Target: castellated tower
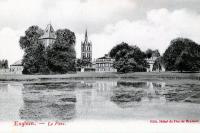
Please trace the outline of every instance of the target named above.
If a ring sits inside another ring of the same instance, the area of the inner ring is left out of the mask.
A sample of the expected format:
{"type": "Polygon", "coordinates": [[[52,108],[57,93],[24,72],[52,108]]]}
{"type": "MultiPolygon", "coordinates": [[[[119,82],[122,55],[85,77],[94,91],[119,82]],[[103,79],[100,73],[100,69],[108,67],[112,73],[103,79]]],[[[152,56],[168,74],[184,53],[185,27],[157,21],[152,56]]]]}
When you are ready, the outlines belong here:
{"type": "Polygon", "coordinates": [[[86,60],[92,63],[92,43],[88,41],[87,29],[85,33],[85,38],[84,42],[81,42],[81,58],[82,60],[86,60]]]}
{"type": "Polygon", "coordinates": [[[43,43],[46,49],[49,45],[52,45],[56,39],[56,35],[54,30],[51,24],[48,24],[44,32],[44,35],[43,35],[39,38],[43,43]]]}

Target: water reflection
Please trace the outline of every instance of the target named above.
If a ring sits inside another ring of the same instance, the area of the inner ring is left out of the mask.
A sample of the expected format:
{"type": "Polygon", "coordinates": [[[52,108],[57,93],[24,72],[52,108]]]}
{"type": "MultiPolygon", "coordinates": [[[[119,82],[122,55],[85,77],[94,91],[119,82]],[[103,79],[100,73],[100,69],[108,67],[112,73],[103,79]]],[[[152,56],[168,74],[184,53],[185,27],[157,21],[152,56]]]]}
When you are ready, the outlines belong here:
{"type": "Polygon", "coordinates": [[[70,83],[65,84],[61,83],[62,84],[50,83],[46,83],[44,84],[25,84],[23,90],[22,88],[24,106],[23,104],[20,110],[20,115],[21,119],[42,120],[48,119],[57,120],[64,120],[71,119],[74,117],[75,113],[75,109],[76,97],[74,93],[74,84],[70,83]]]}
{"type": "Polygon", "coordinates": [[[18,119],[31,120],[55,120],[88,119],[143,119],[159,117],[174,117],[187,118],[200,116],[200,107],[195,104],[188,104],[184,103],[192,100],[198,102],[200,95],[199,84],[183,84],[183,82],[171,85],[164,82],[135,81],[113,80],[90,80],[67,82],[45,82],[37,83],[13,84],[0,83],[0,120],[14,120],[18,119]]]}
{"type": "Polygon", "coordinates": [[[0,120],[11,120],[20,119],[18,111],[23,104],[21,89],[23,88],[23,85],[21,84],[0,84],[0,120]]]}
{"type": "Polygon", "coordinates": [[[117,83],[117,87],[113,90],[113,94],[111,97],[111,101],[112,101],[118,105],[120,107],[124,108],[128,108],[151,102],[152,103],[165,103],[166,101],[165,97],[159,93],[159,89],[160,90],[165,87],[165,83],[159,82],[154,83],[150,82],[130,82],[122,81],[124,82],[119,82],[117,83]]]}

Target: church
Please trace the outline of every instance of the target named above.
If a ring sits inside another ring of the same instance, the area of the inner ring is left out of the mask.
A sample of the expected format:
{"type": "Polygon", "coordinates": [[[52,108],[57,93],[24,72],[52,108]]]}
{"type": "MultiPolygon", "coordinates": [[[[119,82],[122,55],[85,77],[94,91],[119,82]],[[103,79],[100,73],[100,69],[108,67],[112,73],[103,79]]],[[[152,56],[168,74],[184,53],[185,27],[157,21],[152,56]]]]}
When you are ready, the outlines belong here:
{"type": "Polygon", "coordinates": [[[114,59],[113,59],[106,54],[104,57],[99,58],[92,62],[92,42],[90,41],[88,41],[88,34],[86,29],[85,35],[85,39],[82,43],[81,41],[81,60],[87,60],[91,64],[87,66],[81,70],[83,72],[88,69],[88,71],[103,72],[117,72],[117,70],[113,68],[113,65],[114,59]]]}
{"type": "Polygon", "coordinates": [[[81,60],[85,60],[89,62],[91,63],[87,66],[85,67],[89,68],[92,67],[92,45],[91,41],[88,40],[88,38],[87,29],[85,32],[85,39],[82,43],[81,41],[81,60]]]}

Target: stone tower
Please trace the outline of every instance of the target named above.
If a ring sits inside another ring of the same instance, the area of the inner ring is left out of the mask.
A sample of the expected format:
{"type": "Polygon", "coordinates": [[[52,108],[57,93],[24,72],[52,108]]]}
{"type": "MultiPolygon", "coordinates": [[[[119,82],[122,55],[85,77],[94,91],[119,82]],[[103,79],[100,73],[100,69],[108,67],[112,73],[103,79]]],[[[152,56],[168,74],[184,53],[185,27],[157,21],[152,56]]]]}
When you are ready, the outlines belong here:
{"type": "Polygon", "coordinates": [[[44,32],[44,33],[40,38],[40,39],[43,43],[46,49],[47,46],[48,48],[48,46],[53,44],[56,38],[56,35],[54,30],[51,24],[48,24],[44,32]]]}
{"type": "Polygon", "coordinates": [[[86,60],[92,63],[92,43],[88,41],[87,29],[85,32],[85,38],[84,42],[81,42],[81,58],[82,60],[86,60]]]}

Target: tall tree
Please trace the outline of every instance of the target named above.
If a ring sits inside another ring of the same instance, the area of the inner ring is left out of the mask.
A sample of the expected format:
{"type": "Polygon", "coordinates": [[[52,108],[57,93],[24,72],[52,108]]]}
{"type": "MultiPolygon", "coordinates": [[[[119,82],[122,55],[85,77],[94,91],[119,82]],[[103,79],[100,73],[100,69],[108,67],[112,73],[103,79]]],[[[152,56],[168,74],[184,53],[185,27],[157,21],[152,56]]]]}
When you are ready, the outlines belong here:
{"type": "Polygon", "coordinates": [[[33,46],[26,49],[25,52],[23,59],[23,64],[24,68],[23,73],[26,74],[48,74],[49,72],[47,64],[47,57],[44,45],[41,43],[37,45],[33,45],[33,46]]]}
{"type": "Polygon", "coordinates": [[[72,72],[76,71],[75,67],[76,59],[75,44],[76,38],[74,32],[71,31],[67,29],[61,29],[57,31],[56,34],[57,37],[55,42],[52,46],[52,47],[47,49],[48,57],[48,65],[51,71],[55,73],[63,73],[72,72]]]}
{"type": "Polygon", "coordinates": [[[114,59],[115,57],[114,65],[113,63],[114,68],[116,68],[118,72],[124,72],[122,73],[132,72],[145,71],[145,66],[146,68],[147,64],[145,60],[145,53],[141,51],[139,47],[135,46],[130,46],[126,43],[122,42],[123,43],[119,44],[111,49],[110,54],[114,59]]]}
{"type": "Polygon", "coordinates": [[[42,29],[37,26],[30,26],[25,32],[25,36],[21,36],[19,42],[20,46],[24,51],[25,52],[24,55],[22,62],[24,66],[24,68],[23,73],[26,74],[45,73],[48,73],[48,69],[47,64],[45,60],[46,60],[46,54],[44,46],[39,40],[39,37],[44,33],[42,29]]]}
{"type": "Polygon", "coordinates": [[[171,71],[177,71],[175,70],[182,71],[199,71],[200,69],[200,46],[196,43],[193,41],[189,39],[183,38],[178,38],[173,40],[172,40],[169,47],[168,47],[163,56],[164,61],[166,68],[166,70],[171,71]]]}
{"type": "Polygon", "coordinates": [[[133,48],[126,43],[124,42],[121,43],[112,48],[110,52],[109,53],[110,57],[115,58],[117,58],[118,60],[119,56],[120,55],[124,55],[121,53],[125,53],[124,54],[132,50],[133,48]]]}

